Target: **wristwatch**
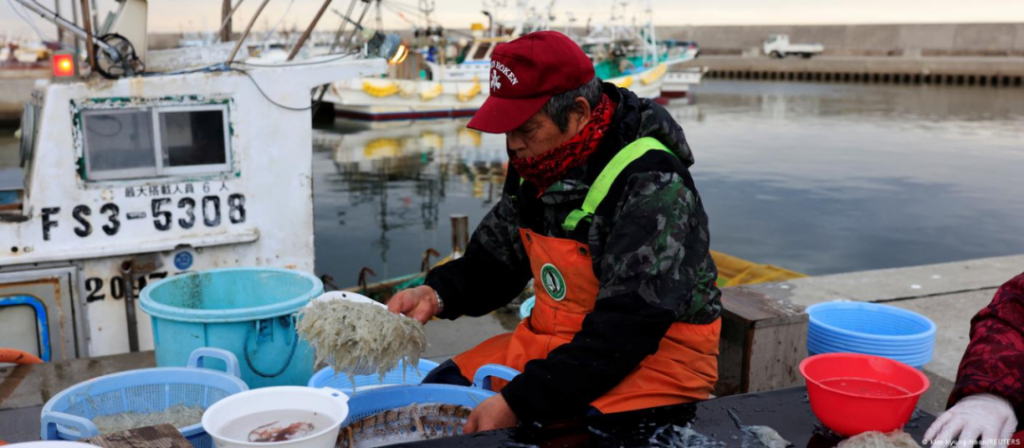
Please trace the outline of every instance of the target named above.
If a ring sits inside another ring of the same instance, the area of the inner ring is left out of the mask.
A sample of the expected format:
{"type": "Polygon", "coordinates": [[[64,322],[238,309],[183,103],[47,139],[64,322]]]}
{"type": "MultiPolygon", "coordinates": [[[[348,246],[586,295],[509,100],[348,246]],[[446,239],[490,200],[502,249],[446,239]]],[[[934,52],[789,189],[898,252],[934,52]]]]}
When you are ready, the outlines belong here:
{"type": "Polygon", "coordinates": [[[437,311],[434,315],[438,315],[442,313],[444,309],[444,302],[441,297],[439,293],[435,290],[434,289],[436,300],[437,298],[438,307],[437,311]]]}

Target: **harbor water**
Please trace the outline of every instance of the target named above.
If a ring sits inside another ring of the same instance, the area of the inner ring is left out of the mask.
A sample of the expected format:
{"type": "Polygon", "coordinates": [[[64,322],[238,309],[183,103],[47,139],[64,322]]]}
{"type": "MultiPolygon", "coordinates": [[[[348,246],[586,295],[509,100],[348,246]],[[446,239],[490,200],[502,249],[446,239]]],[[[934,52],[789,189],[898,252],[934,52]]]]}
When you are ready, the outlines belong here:
{"type": "MultiPolygon", "coordinates": [[[[667,106],[685,130],[698,163],[691,168],[709,214],[712,248],[753,261],[773,264],[814,275],[926,264],[1023,253],[1024,194],[1024,91],[1017,89],[726,81],[704,81],[689,98],[672,100],[667,106]]],[[[446,253],[451,247],[449,214],[467,214],[474,228],[500,195],[504,159],[504,138],[464,130],[465,119],[361,125],[339,122],[314,134],[317,270],[333,275],[340,285],[355,285],[360,267],[371,267],[379,279],[418,271],[423,251],[430,246],[446,253]]]]}

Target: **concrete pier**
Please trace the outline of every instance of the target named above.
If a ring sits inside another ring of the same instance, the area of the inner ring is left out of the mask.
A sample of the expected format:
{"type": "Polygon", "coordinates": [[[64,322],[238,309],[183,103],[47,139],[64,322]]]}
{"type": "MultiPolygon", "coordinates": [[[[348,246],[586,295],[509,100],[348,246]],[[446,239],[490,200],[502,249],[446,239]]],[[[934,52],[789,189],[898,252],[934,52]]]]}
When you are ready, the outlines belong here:
{"type": "Polygon", "coordinates": [[[938,326],[933,361],[922,368],[933,384],[918,406],[936,415],[945,409],[946,401],[953,386],[960,361],[969,341],[970,320],[977,312],[990,303],[997,288],[1007,281],[1024,271],[1024,255],[1019,255],[913,267],[858,272],[806,278],[782,283],[743,286],[736,289],[760,293],[777,300],[796,306],[804,307],[817,303],[841,299],[886,304],[914,311],[931,319],[938,326]]]}
{"type": "Polygon", "coordinates": [[[703,56],[678,67],[683,68],[707,66],[709,70],[705,77],[712,79],[728,79],[784,81],[950,85],[1013,88],[1024,88],[1024,57],[920,57],[916,58],[859,56],[855,57],[817,57],[809,59],[794,58],[778,59],[767,57],[717,56],[703,56]]]}
{"type": "MultiPolygon", "coordinates": [[[[763,297],[767,307],[776,309],[781,316],[791,311],[797,316],[804,307],[817,303],[840,299],[888,304],[923,314],[938,325],[934,359],[922,369],[931,380],[931,387],[918,406],[934,415],[942,412],[953,385],[960,360],[968,343],[970,319],[990,302],[996,289],[1006,281],[1024,271],[1024,255],[911,267],[858,272],[806,278],[787,282],[727,288],[723,291],[727,310],[724,319],[732,319],[730,315],[745,314],[735,304],[750,307],[750,302],[742,303],[736,299],[745,296],[763,297]]],[[[153,352],[137,353],[28,366],[0,368],[0,437],[8,442],[30,441],[38,438],[40,407],[56,393],[86,379],[113,372],[153,366],[153,352]]],[[[518,314],[512,310],[504,310],[478,318],[464,318],[454,321],[434,320],[427,325],[429,345],[423,357],[440,362],[466,350],[494,335],[512,330],[519,321],[518,314]]],[[[793,370],[797,365],[777,366],[778,362],[757,357],[761,370],[793,370]]],[[[778,340],[778,344],[801,349],[806,341],[778,340]]],[[[720,369],[730,365],[728,357],[724,354],[719,358],[720,369]]],[[[775,343],[767,340],[769,347],[756,351],[770,354],[775,343]]],[[[720,383],[736,372],[721,371],[720,383]]],[[[798,362],[802,356],[778,358],[798,362]]],[[[728,337],[723,330],[723,344],[729,344],[728,337]]],[[[788,386],[778,383],[775,388],[788,386]]]]}

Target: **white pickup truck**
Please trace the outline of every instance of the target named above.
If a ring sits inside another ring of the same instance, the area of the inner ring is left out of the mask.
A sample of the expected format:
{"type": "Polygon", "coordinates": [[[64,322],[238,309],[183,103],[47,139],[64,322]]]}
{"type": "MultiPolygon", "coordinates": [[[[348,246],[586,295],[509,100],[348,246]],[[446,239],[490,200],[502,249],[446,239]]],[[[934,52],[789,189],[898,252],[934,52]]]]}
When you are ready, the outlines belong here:
{"type": "Polygon", "coordinates": [[[763,48],[764,54],[780,59],[790,55],[798,55],[805,58],[809,58],[824,51],[824,47],[820,44],[791,44],[789,40],[789,36],[784,34],[776,34],[770,35],[767,40],[763,42],[763,48]]]}

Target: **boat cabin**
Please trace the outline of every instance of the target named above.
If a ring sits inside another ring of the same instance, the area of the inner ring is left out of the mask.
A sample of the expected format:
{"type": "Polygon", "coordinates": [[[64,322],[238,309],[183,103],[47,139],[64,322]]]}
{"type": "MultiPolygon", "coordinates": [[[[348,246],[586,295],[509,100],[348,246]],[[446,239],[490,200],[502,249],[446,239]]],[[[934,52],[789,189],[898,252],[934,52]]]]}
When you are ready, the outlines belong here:
{"type": "Polygon", "coordinates": [[[236,266],[267,266],[314,271],[310,90],[314,87],[340,79],[377,75],[385,70],[384,60],[339,61],[329,58],[287,66],[198,71],[178,74],[159,74],[110,80],[38,81],[20,130],[23,186],[6,191],[0,210],[0,347],[19,349],[51,361],[153,349],[151,323],[133,300],[152,282],[189,271],[236,266]]]}

